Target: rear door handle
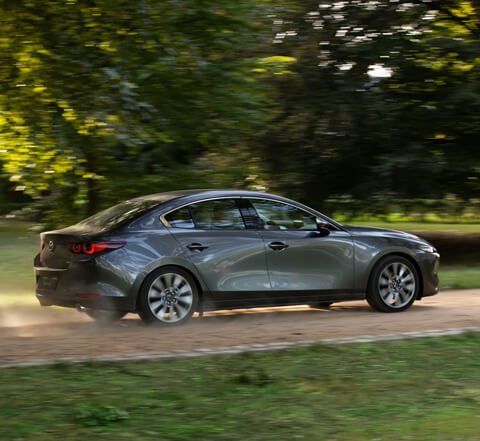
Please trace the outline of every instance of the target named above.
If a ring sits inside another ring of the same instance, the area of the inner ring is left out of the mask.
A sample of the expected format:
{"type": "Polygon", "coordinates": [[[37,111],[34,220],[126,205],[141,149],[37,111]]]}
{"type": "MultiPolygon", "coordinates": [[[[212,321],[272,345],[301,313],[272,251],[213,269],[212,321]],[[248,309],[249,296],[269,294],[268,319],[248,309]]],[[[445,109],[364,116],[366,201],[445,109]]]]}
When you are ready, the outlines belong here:
{"type": "Polygon", "coordinates": [[[187,248],[191,250],[192,251],[202,251],[208,248],[208,246],[203,245],[200,243],[192,243],[188,245],[187,244],[187,248]]]}
{"type": "Polygon", "coordinates": [[[268,245],[271,249],[276,250],[282,250],[288,247],[289,245],[283,242],[277,241],[273,242],[270,242],[268,245]]]}

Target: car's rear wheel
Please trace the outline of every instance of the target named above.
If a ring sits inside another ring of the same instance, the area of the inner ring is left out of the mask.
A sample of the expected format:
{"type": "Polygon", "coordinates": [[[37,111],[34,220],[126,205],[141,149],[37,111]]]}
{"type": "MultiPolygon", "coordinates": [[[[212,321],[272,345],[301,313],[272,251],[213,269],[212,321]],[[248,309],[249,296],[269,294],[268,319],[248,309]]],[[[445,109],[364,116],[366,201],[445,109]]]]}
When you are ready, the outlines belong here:
{"type": "Polygon", "coordinates": [[[376,265],[372,273],[369,283],[367,295],[367,301],[373,309],[383,312],[399,312],[408,309],[413,303],[417,297],[419,289],[419,277],[418,272],[413,264],[407,259],[401,256],[392,255],[384,258],[376,265]]]}
{"type": "Polygon", "coordinates": [[[141,318],[146,324],[169,325],[178,325],[187,321],[196,310],[198,305],[199,297],[198,289],[194,279],[187,271],[177,267],[165,267],[151,273],[146,279],[139,294],[138,305],[138,311],[141,318]]]}
{"type": "Polygon", "coordinates": [[[86,309],[85,312],[89,317],[93,319],[97,322],[103,324],[107,324],[112,323],[118,321],[125,316],[128,312],[120,311],[101,310],[93,309],[86,309]]]}

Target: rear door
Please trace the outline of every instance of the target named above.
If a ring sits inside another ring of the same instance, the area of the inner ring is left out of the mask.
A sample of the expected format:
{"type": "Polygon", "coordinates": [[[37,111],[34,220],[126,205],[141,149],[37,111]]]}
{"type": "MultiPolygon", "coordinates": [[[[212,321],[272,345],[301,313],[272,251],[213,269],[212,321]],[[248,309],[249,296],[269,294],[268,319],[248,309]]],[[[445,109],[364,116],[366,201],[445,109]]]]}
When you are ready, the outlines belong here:
{"type": "Polygon", "coordinates": [[[246,229],[244,220],[239,209],[239,200],[232,198],[223,198],[194,203],[176,210],[163,216],[167,227],[183,248],[185,253],[198,270],[209,289],[212,299],[218,304],[227,306],[240,304],[251,305],[262,303],[262,299],[269,297],[271,288],[267,269],[264,243],[258,231],[246,229]]]}
{"type": "Polygon", "coordinates": [[[259,231],[266,245],[267,264],[272,288],[278,295],[292,293],[297,296],[314,296],[318,299],[318,293],[327,295],[351,291],[354,287],[354,261],[353,242],[349,233],[332,227],[329,236],[322,236],[318,233],[315,216],[292,205],[270,200],[251,198],[250,202],[264,226],[259,231]]]}

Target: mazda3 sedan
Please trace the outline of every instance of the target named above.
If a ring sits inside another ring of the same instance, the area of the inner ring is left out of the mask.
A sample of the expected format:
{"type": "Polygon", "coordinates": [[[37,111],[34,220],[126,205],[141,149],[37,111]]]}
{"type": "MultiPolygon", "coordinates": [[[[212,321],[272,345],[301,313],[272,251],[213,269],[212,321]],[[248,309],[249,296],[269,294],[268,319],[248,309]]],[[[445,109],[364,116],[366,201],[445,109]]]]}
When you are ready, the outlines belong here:
{"type": "Polygon", "coordinates": [[[70,227],[41,234],[41,252],[35,257],[36,295],[42,306],[55,305],[80,308],[96,319],[104,321],[119,319],[128,312],[137,312],[145,323],[172,325],[184,322],[196,311],[202,313],[207,310],[306,304],[316,307],[326,307],[335,302],[366,299],[373,309],[384,312],[405,311],[416,300],[438,293],[438,271],[439,255],[433,246],[424,240],[411,234],[385,229],[343,225],[300,203],[273,194],[245,191],[196,190],[162,193],[132,199],[109,208],[70,227]]]}

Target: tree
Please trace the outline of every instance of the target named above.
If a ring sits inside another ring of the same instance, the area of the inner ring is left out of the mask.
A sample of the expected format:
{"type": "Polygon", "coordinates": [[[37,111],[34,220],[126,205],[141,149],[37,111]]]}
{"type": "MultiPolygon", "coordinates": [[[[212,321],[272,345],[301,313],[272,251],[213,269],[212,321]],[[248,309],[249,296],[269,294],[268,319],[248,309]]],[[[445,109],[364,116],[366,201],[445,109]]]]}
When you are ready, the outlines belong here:
{"type": "Polygon", "coordinates": [[[447,193],[456,193],[464,197],[472,197],[478,189],[472,182],[478,182],[479,155],[478,92],[478,10],[469,2],[400,1],[396,2],[312,2],[300,2],[294,12],[275,17],[274,39],[277,55],[293,57],[296,61],[290,65],[291,75],[278,76],[274,93],[278,106],[261,142],[277,189],[305,201],[321,206],[325,199],[332,196],[348,195],[357,199],[368,200],[373,196],[440,197],[447,193]]]}
{"type": "Polygon", "coordinates": [[[98,210],[99,200],[109,203],[147,188],[157,192],[171,185],[172,169],[184,167],[206,151],[237,145],[262,119],[260,106],[264,99],[253,70],[255,60],[247,52],[262,36],[258,31],[258,17],[262,17],[262,6],[254,1],[201,1],[145,0],[141,1],[113,0],[77,1],[36,0],[2,2],[0,29],[0,145],[5,172],[26,187],[26,192],[34,196],[53,195],[55,201],[65,200],[67,212],[72,209],[72,202],[88,204],[87,213],[98,210]]]}

